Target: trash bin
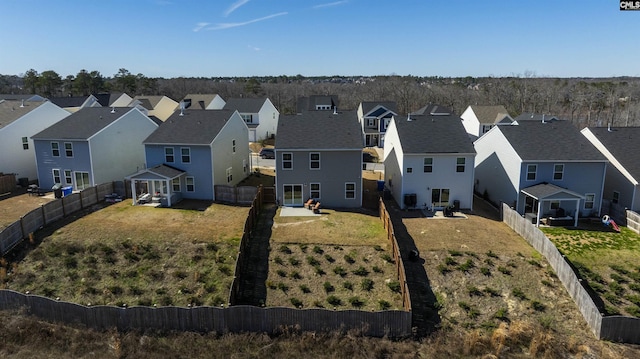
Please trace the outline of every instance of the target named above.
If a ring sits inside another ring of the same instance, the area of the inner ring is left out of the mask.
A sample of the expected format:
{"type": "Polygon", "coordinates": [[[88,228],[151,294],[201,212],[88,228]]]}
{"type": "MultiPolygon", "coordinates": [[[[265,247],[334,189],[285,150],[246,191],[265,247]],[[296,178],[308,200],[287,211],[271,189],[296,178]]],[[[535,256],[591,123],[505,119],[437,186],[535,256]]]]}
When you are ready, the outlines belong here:
{"type": "Polygon", "coordinates": [[[384,190],[384,186],[385,182],[384,180],[378,180],[377,183],[377,189],[378,191],[382,191],[384,190]]]}
{"type": "Polygon", "coordinates": [[[459,211],[460,209],[460,201],[458,200],[454,200],[453,203],[453,208],[455,211],[459,211]]]}
{"type": "Polygon", "coordinates": [[[57,200],[58,199],[62,198],[62,185],[59,183],[57,183],[52,186],[52,190],[54,191],[54,196],[57,200]]]}
{"type": "Polygon", "coordinates": [[[61,188],[62,192],[62,196],[64,197],[72,194],[72,186],[66,186],[68,187],[63,187],[61,188]]]}

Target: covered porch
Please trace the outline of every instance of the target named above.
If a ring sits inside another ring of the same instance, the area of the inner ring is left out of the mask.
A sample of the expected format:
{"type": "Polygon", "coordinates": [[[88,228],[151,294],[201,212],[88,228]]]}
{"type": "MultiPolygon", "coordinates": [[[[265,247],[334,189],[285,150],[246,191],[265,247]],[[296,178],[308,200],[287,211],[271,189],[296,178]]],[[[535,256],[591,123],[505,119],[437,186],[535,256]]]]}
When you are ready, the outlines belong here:
{"type": "Polygon", "coordinates": [[[142,170],[126,178],[131,181],[131,190],[133,201],[133,205],[141,205],[152,204],[158,206],[170,207],[178,202],[183,198],[180,189],[186,172],[163,164],[154,167],[142,170]]]}
{"type": "Polygon", "coordinates": [[[521,194],[525,195],[524,202],[524,218],[530,218],[535,225],[539,226],[541,222],[549,225],[558,224],[566,222],[573,223],[574,227],[578,225],[578,221],[580,210],[580,203],[585,197],[577,193],[555,185],[546,183],[541,183],[521,190],[521,194]],[[563,207],[568,205],[575,208],[571,216],[571,210],[563,207]]]}

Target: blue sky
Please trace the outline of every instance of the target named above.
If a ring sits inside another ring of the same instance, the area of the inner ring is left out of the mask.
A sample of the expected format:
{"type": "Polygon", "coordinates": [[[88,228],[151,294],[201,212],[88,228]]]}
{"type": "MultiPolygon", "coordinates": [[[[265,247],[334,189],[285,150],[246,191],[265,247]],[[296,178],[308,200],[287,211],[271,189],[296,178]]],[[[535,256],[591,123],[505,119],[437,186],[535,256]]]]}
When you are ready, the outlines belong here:
{"type": "Polygon", "coordinates": [[[640,11],[619,11],[619,0],[445,0],[403,0],[389,1],[367,0],[86,0],[0,0],[0,74],[21,74],[31,68],[41,72],[52,69],[63,77],[76,74],[82,69],[99,71],[105,76],[113,76],[121,68],[150,77],[194,77],[288,75],[343,75],[498,76],[521,75],[528,71],[538,76],[575,77],[640,76],[640,11]]]}

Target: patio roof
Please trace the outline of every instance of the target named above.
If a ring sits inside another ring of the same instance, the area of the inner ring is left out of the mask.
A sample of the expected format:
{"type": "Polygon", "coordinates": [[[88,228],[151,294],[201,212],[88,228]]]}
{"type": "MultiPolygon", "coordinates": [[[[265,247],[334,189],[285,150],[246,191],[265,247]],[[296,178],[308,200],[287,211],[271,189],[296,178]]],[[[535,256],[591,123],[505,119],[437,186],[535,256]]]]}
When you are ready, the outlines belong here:
{"type": "Polygon", "coordinates": [[[180,176],[186,172],[164,164],[154,167],[142,170],[131,176],[127,179],[136,180],[171,180],[180,176]]]}
{"type": "Polygon", "coordinates": [[[552,184],[544,183],[539,184],[522,189],[521,192],[529,196],[534,198],[539,201],[546,200],[575,200],[584,199],[584,196],[575,192],[569,190],[552,184]]]}

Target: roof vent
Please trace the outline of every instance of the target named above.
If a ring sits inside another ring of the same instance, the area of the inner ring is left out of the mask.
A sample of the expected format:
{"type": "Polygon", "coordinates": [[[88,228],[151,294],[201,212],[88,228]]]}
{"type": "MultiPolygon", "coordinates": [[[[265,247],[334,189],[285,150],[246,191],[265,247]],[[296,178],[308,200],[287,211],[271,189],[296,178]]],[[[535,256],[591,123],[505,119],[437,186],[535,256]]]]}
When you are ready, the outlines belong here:
{"type": "Polygon", "coordinates": [[[611,125],[612,124],[608,123],[607,131],[610,132],[612,132],[611,125]]]}
{"type": "Polygon", "coordinates": [[[412,120],[410,116],[410,114],[407,115],[407,120],[408,122],[412,121],[412,120]]]}
{"type": "Polygon", "coordinates": [[[115,107],[112,107],[110,114],[111,112],[112,114],[116,112],[115,109],[115,107]]]}
{"type": "Polygon", "coordinates": [[[25,107],[24,104],[24,99],[22,99],[21,104],[20,108],[21,106],[21,108],[25,107]]]}
{"type": "Polygon", "coordinates": [[[334,110],[333,114],[335,115],[339,114],[337,112],[337,106],[334,106],[334,110]]]}
{"type": "Polygon", "coordinates": [[[546,115],[542,114],[542,123],[546,123],[545,120],[545,116],[546,115]]]}
{"type": "Polygon", "coordinates": [[[184,116],[184,109],[182,108],[181,107],[179,116],[184,116]]]}

